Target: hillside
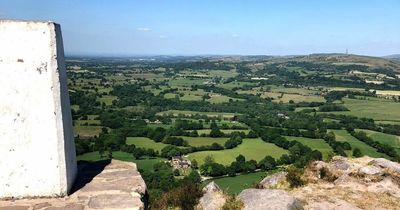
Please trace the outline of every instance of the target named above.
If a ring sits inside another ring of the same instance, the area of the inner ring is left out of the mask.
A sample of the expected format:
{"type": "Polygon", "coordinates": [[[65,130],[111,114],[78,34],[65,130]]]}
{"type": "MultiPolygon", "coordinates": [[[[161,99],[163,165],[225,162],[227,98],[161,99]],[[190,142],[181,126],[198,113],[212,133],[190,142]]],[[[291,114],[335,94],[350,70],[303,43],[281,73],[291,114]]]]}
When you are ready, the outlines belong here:
{"type": "Polygon", "coordinates": [[[212,182],[203,189],[204,194],[200,201],[199,207],[205,209],[218,209],[222,207],[226,209],[244,209],[248,210],[253,209],[277,209],[281,210],[298,209],[312,209],[335,210],[344,209],[348,210],[371,209],[398,209],[398,204],[400,200],[400,164],[381,158],[374,159],[366,156],[361,158],[349,159],[337,156],[328,162],[320,161],[312,162],[304,171],[288,169],[289,172],[279,172],[266,177],[253,188],[244,189],[236,197],[232,197],[226,194],[216,183],[212,182]]]}
{"type": "Polygon", "coordinates": [[[400,72],[400,63],[384,58],[378,57],[367,56],[350,54],[313,54],[306,56],[299,56],[294,58],[294,60],[312,62],[329,63],[337,65],[362,65],[367,66],[371,69],[390,69],[396,72],[400,72]]]}

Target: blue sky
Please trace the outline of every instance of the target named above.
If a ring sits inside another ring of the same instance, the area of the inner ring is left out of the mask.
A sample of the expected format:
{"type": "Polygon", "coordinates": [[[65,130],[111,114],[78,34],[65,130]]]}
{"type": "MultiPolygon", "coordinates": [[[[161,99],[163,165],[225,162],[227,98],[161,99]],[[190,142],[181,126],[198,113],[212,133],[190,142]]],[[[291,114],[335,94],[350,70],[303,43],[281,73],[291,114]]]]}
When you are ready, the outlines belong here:
{"type": "Polygon", "coordinates": [[[213,54],[251,54],[284,55],[339,52],[344,52],[348,47],[349,53],[380,56],[400,53],[400,0],[247,0],[204,0],[198,1],[182,0],[21,0],[0,0],[0,19],[22,19],[51,20],[61,24],[66,54],[95,55],[153,55],[157,54],[180,55],[213,54]]]}

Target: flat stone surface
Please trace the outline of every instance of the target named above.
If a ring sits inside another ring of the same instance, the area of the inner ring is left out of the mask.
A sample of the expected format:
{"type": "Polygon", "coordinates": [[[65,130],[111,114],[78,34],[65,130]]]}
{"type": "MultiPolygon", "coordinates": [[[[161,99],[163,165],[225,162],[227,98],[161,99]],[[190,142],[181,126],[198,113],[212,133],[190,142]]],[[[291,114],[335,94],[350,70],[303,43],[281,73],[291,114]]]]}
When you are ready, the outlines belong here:
{"type": "Polygon", "coordinates": [[[142,199],[146,192],[146,187],[145,183],[137,169],[136,164],[115,160],[110,161],[100,161],[93,163],[83,163],[79,164],[79,171],[78,178],[74,186],[72,194],[67,197],[59,198],[40,198],[34,199],[0,200],[0,210],[88,210],[111,209],[117,209],[121,210],[130,209],[144,209],[144,204],[142,199]]]}
{"type": "Polygon", "coordinates": [[[7,206],[5,207],[0,207],[0,210],[28,210],[29,208],[29,206],[9,206],[9,207],[7,206]]]}
{"type": "Polygon", "coordinates": [[[286,192],[281,190],[265,189],[244,189],[237,197],[243,202],[245,210],[257,210],[261,209],[266,210],[301,210],[304,208],[301,204],[297,199],[286,192]]]}
{"type": "Polygon", "coordinates": [[[112,209],[119,208],[117,209],[125,208],[127,209],[135,206],[139,206],[141,202],[141,200],[139,204],[137,199],[132,199],[132,196],[128,194],[111,194],[113,195],[107,194],[100,194],[102,195],[98,195],[91,198],[90,199],[88,204],[89,208],[96,209],[112,209]]]}

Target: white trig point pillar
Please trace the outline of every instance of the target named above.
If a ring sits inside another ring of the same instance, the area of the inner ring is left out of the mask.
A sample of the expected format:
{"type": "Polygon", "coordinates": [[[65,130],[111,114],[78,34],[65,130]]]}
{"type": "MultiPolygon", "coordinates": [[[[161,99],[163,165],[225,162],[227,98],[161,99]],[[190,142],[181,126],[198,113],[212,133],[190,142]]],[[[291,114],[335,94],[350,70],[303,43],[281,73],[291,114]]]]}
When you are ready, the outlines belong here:
{"type": "Polygon", "coordinates": [[[72,122],[68,92],[62,37],[60,25],[50,22],[0,20],[0,198],[44,197],[63,196],[67,194],[71,188],[77,173],[77,169],[73,137],[72,122]]]}

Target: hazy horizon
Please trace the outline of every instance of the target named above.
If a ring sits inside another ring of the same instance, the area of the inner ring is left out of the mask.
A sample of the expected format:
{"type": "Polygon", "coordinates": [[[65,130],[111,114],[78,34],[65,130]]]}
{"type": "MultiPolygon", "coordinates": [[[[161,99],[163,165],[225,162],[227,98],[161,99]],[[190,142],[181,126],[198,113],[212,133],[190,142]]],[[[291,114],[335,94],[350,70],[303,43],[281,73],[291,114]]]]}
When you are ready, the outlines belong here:
{"type": "Polygon", "coordinates": [[[380,1],[376,0],[367,1],[355,0],[350,1],[340,0],[317,1],[313,0],[302,2],[293,0],[275,1],[230,1],[224,0],[218,1],[184,2],[176,0],[133,1],[123,0],[111,2],[103,0],[98,1],[90,0],[85,1],[73,0],[54,1],[48,0],[18,0],[10,1],[0,0],[0,19],[51,20],[62,25],[65,53],[70,56],[140,56],[173,55],[184,56],[205,55],[304,55],[317,53],[345,53],[347,48],[349,54],[373,56],[386,56],[400,53],[400,28],[398,24],[400,20],[400,2],[395,0],[380,1]]]}

